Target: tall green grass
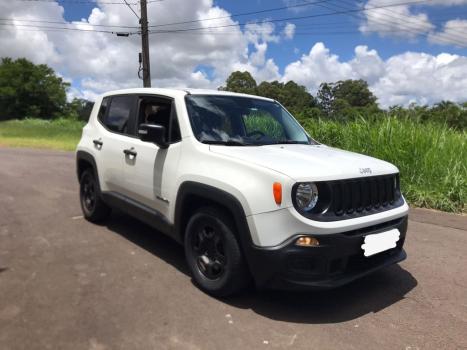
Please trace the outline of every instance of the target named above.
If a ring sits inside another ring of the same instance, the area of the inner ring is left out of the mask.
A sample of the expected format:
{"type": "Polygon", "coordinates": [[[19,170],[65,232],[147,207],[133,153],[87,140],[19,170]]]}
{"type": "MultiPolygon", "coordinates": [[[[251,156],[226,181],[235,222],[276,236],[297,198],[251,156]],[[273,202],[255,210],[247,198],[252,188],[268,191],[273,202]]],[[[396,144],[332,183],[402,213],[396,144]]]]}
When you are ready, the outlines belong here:
{"type": "Polygon", "coordinates": [[[11,120],[0,123],[0,145],[15,147],[23,147],[44,148],[70,151],[75,149],[80,137],[84,123],[80,121],[65,119],[48,120],[34,119],[25,119],[23,120],[11,120]]]}
{"type": "Polygon", "coordinates": [[[320,142],[328,145],[365,154],[391,162],[399,168],[401,173],[401,184],[404,195],[412,205],[455,212],[465,212],[467,197],[467,133],[456,131],[439,124],[420,124],[413,121],[387,118],[376,121],[369,122],[364,120],[353,121],[344,124],[339,122],[310,119],[303,123],[310,135],[320,142]]]}
{"type": "MultiPolygon", "coordinates": [[[[324,144],[373,156],[393,163],[400,169],[403,192],[411,205],[453,212],[466,212],[467,192],[467,132],[456,131],[440,124],[421,124],[411,120],[387,118],[374,121],[357,120],[345,123],[327,120],[309,119],[301,122],[313,138],[324,144]]],[[[81,135],[83,123],[75,120],[61,119],[50,121],[30,119],[20,121],[14,120],[0,123],[0,145],[11,146],[74,150],[81,135]]],[[[261,126],[259,130],[279,136],[280,132],[274,123],[254,117],[248,123],[251,130],[261,126]]]]}

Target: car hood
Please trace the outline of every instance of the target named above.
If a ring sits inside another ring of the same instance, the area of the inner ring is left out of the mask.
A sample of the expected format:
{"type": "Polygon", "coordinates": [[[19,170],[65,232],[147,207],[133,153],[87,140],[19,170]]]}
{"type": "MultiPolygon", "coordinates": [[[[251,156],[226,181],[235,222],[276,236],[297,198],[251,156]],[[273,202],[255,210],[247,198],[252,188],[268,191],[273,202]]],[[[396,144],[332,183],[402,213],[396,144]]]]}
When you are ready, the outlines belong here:
{"type": "Polygon", "coordinates": [[[367,156],[322,145],[296,145],[238,146],[223,146],[211,145],[210,150],[215,153],[234,158],[268,168],[286,175],[297,181],[318,181],[351,178],[389,174],[398,172],[398,169],[390,163],[367,156]]]}

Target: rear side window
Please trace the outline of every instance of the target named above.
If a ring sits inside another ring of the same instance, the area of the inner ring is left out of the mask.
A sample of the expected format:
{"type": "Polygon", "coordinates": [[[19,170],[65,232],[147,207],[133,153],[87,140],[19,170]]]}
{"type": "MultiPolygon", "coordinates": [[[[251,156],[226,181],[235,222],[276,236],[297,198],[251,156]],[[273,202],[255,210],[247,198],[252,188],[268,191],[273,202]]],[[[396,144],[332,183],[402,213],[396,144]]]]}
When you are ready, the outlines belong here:
{"type": "Polygon", "coordinates": [[[126,94],[125,96],[113,96],[110,103],[110,107],[106,107],[109,109],[107,115],[105,119],[104,124],[109,130],[120,133],[127,134],[131,113],[134,97],[126,94]]]}
{"type": "Polygon", "coordinates": [[[105,97],[102,101],[99,110],[98,114],[98,118],[101,123],[104,123],[104,119],[106,115],[107,108],[109,103],[109,97],[105,97]]]}

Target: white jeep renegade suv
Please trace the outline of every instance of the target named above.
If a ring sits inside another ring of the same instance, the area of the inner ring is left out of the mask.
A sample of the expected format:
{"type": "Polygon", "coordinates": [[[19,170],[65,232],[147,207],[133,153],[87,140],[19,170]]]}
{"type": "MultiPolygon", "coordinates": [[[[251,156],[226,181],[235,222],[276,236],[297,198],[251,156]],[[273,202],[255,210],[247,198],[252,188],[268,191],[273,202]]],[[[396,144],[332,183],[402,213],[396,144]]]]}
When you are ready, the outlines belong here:
{"type": "Polygon", "coordinates": [[[252,281],[259,287],[288,288],[328,288],[342,285],[385,266],[402,261],[406,256],[403,247],[407,226],[408,207],[400,191],[398,169],[389,163],[366,156],[332,148],[315,142],[288,112],[277,101],[260,97],[219,91],[162,89],[131,89],[107,93],[97,99],[88,123],[84,128],[76,153],[81,204],[85,219],[95,222],[108,218],[112,207],[123,210],[173,238],[184,245],[187,262],[194,280],[200,288],[214,295],[228,295],[239,291],[252,281]]]}

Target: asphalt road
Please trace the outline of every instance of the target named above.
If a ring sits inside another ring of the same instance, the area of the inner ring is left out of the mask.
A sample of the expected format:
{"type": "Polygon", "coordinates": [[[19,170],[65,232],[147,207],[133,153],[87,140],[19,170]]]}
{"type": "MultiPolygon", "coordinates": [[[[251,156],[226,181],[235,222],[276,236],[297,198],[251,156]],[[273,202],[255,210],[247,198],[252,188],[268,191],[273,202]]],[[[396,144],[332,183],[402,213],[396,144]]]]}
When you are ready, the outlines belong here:
{"type": "Polygon", "coordinates": [[[115,214],[105,225],[97,226],[82,219],[78,199],[78,189],[72,153],[0,148],[0,349],[231,349],[257,349],[280,348],[313,349],[467,349],[467,218],[422,210],[412,210],[406,246],[409,258],[398,266],[391,267],[340,289],[327,292],[292,293],[251,291],[242,296],[226,300],[216,300],[195,288],[187,273],[182,248],[146,226],[122,214],[115,214]]]}

